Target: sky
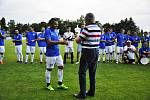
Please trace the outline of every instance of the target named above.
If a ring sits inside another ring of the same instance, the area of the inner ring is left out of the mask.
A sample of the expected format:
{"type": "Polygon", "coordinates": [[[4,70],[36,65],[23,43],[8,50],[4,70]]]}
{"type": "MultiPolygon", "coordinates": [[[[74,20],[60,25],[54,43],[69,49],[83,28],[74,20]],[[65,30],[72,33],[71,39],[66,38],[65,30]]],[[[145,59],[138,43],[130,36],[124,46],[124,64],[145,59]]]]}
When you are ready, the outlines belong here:
{"type": "Polygon", "coordinates": [[[50,18],[54,17],[58,17],[64,20],[68,19],[71,20],[75,20],[80,17],[80,16],[90,12],[94,13],[96,20],[100,21],[102,24],[107,23],[117,23],[121,20],[123,19],[132,17],[136,24],[138,26],[146,31],[150,31],[150,0],[0,0],[0,19],[4,16],[7,22],[10,20],[15,20],[16,23],[25,23],[23,24],[30,23],[39,23],[42,21],[48,22],[50,18]]]}

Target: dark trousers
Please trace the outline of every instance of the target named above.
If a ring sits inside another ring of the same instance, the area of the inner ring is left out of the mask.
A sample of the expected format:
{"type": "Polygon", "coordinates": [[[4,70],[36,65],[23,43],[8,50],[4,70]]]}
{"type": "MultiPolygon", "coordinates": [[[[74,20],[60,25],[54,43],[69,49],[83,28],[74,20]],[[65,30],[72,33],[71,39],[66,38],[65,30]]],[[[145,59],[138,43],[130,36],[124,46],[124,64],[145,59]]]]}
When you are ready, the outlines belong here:
{"type": "Polygon", "coordinates": [[[86,72],[88,68],[89,70],[90,86],[89,90],[88,92],[93,95],[95,94],[96,80],[96,76],[95,78],[96,74],[97,63],[99,52],[98,48],[94,49],[87,49],[83,48],[82,51],[80,60],[79,71],[79,77],[80,91],[80,95],[85,96],[86,96],[86,72]]]}

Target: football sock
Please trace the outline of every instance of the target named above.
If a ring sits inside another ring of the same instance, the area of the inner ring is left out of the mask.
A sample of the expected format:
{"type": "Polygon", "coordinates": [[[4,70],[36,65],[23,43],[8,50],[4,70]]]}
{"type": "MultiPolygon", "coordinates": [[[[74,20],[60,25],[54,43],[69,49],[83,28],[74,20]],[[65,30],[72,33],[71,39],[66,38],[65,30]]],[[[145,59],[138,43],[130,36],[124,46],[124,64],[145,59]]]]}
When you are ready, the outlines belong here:
{"type": "Polygon", "coordinates": [[[42,54],[40,52],[40,62],[42,62],[42,58],[43,58],[42,54]]]}
{"type": "Polygon", "coordinates": [[[24,54],[20,53],[20,58],[22,62],[23,60],[23,55],[24,54]]]}
{"type": "Polygon", "coordinates": [[[31,62],[33,62],[34,58],[34,54],[32,54],[31,57],[31,62]]]}
{"type": "Polygon", "coordinates": [[[30,55],[26,54],[26,58],[25,62],[28,62],[28,58],[29,56],[30,55]]]}
{"type": "Polygon", "coordinates": [[[119,59],[119,53],[117,53],[116,58],[117,63],[119,59]]]}
{"type": "Polygon", "coordinates": [[[109,55],[110,54],[106,53],[106,60],[109,61],[109,55]]]}
{"type": "Polygon", "coordinates": [[[63,78],[63,70],[62,69],[58,69],[58,82],[62,82],[63,78]]]}
{"type": "Polygon", "coordinates": [[[18,52],[17,55],[18,61],[20,61],[20,54],[18,52]]]}
{"type": "Polygon", "coordinates": [[[49,83],[50,84],[51,72],[51,71],[46,70],[45,74],[46,78],[46,83],[49,83]]]}

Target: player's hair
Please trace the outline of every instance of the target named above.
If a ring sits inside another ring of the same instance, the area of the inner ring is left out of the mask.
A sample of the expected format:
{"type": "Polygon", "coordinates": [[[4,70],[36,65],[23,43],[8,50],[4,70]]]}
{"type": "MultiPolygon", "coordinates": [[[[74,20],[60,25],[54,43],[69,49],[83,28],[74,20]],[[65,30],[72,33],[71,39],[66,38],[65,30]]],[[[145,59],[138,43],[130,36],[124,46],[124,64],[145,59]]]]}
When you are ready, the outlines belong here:
{"type": "Polygon", "coordinates": [[[57,18],[51,18],[48,23],[50,25],[56,21],[58,21],[57,18]]]}

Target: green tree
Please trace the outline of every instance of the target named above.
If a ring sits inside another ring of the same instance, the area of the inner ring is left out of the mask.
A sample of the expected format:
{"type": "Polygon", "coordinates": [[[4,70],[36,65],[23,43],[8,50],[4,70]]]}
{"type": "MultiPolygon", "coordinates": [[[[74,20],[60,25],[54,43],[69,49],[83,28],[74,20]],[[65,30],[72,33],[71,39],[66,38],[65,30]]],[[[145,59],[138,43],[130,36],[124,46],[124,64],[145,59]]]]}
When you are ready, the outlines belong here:
{"type": "Polygon", "coordinates": [[[0,21],[1,27],[3,30],[7,30],[6,23],[6,21],[4,17],[2,17],[2,19],[0,21]]]}

